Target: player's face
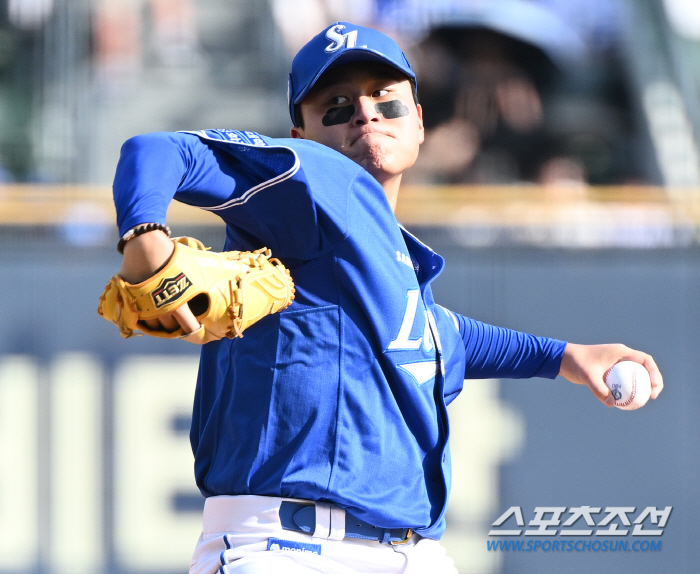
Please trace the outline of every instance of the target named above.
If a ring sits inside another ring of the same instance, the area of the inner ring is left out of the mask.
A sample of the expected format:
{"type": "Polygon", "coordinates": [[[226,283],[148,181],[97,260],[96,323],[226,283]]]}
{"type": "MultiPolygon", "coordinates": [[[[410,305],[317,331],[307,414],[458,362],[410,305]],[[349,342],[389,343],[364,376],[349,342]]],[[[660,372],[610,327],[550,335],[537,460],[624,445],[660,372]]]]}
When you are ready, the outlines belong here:
{"type": "Polygon", "coordinates": [[[292,128],[292,136],[308,139],[321,143],[341,153],[361,165],[382,184],[398,176],[415,163],[424,135],[421,107],[414,102],[411,84],[405,77],[388,66],[371,62],[359,62],[339,67],[327,73],[301,104],[304,128],[292,128]]]}

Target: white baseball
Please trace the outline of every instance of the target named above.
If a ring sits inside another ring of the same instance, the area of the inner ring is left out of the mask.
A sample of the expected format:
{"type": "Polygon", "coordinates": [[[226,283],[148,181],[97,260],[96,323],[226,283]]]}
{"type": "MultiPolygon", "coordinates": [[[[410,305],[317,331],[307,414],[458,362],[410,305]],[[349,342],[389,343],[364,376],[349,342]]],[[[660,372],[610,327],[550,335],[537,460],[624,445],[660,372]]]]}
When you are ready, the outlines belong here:
{"type": "Polygon", "coordinates": [[[615,406],[624,410],[634,410],[640,408],[649,400],[651,392],[651,383],[649,373],[642,365],[632,361],[622,361],[613,366],[606,374],[604,378],[605,382],[615,398],[615,406]]]}

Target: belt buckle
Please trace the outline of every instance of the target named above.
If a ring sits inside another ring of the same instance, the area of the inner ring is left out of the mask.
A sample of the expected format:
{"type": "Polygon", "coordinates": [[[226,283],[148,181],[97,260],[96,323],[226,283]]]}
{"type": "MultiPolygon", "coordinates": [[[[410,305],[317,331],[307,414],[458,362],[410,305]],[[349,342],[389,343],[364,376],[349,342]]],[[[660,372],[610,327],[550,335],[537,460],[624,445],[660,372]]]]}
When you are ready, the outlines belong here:
{"type": "Polygon", "coordinates": [[[411,538],[413,534],[413,532],[410,528],[408,529],[407,530],[406,536],[403,540],[397,541],[391,541],[389,542],[391,546],[402,545],[408,543],[411,538]]]}

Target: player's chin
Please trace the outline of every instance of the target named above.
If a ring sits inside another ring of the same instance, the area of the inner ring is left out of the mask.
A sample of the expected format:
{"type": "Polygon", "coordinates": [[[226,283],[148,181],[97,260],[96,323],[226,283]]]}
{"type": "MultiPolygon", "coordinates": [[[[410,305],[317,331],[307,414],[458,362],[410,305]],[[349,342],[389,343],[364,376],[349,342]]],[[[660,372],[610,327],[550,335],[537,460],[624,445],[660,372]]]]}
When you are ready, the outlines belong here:
{"type": "Polygon", "coordinates": [[[363,167],[380,182],[387,178],[402,173],[414,163],[417,156],[417,150],[413,150],[395,149],[395,146],[384,145],[380,142],[367,143],[369,144],[361,146],[357,145],[347,155],[351,159],[363,167]]]}
{"type": "Polygon", "coordinates": [[[375,144],[373,145],[355,145],[347,155],[351,159],[363,167],[371,173],[375,170],[380,169],[386,163],[387,157],[386,150],[380,145],[375,144]]]}
{"type": "Polygon", "coordinates": [[[398,173],[391,162],[386,161],[384,157],[371,156],[364,158],[364,161],[358,162],[361,166],[379,181],[382,182],[388,177],[390,177],[398,173]]]}
{"type": "Polygon", "coordinates": [[[361,165],[380,181],[387,177],[392,177],[403,173],[412,166],[415,162],[417,154],[399,154],[385,153],[383,154],[373,154],[367,157],[365,162],[361,165]]]}

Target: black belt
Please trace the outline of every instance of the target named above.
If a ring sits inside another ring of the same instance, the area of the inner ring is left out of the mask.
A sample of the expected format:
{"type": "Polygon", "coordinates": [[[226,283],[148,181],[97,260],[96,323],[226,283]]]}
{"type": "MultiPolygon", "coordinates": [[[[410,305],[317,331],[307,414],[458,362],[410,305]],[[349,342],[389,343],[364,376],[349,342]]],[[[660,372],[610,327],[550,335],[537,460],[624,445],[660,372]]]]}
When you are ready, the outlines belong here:
{"type": "MultiPolygon", "coordinates": [[[[356,538],[377,541],[382,543],[399,544],[406,543],[413,534],[411,528],[403,528],[387,529],[371,525],[355,517],[349,513],[345,511],[345,537],[356,538]]],[[[279,511],[280,522],[283,529],[313,534],[316,528],[316,510],[315,505],[301,502],[283,501],[280,506],[279,511]]]]}

